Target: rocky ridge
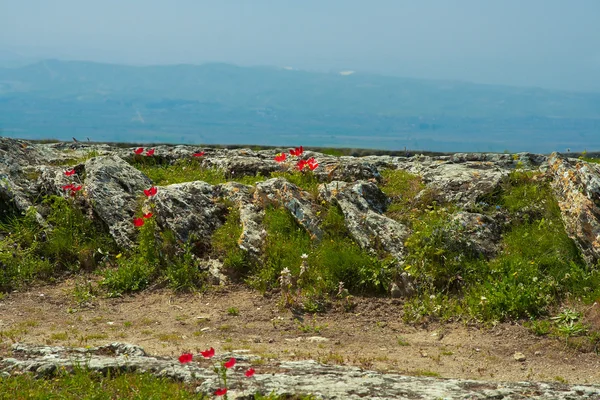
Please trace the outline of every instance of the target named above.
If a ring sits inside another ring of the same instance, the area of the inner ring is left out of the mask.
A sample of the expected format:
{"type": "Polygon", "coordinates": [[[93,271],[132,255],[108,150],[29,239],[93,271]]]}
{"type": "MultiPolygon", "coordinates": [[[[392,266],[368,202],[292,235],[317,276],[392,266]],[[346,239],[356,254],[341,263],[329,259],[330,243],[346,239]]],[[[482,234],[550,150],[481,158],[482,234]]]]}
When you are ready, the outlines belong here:
{"type": "MultiPolygon", "coordinates": [[[[265,233],[262,224],[263,209],[270,204],[285,207],[313,238],[321,237],[320,221],[314,206],[320,202],[338,204],[344,214],[347,227],[356,242],[371,252],[378,244],[401,263],[404,256],[403,242],[410,233],[407,227],[385,215],[389,200],[378,187],[383,169],[401,169],[420,176],[428,194],[440,201],[453,204],[463,210],[454,218],[473,234],[473,247],[486,256],[495,254],[499,238],[497,222],[477,213],[478,201],[496,190],[504,177],[516,168],[544,172],[551,183],[559,203],[567,231],[580,248],[588,265],[595,265],[600,257],[600,166],[555,154],[550,157],[528,153],[510,154],[457,154],[446,156],[423,156],[399,157],[395,156],[338,157],[307,151],[304,158],[317,157],[320,165],[313,173],[321,184],[316,197],[282,178],[272,178],[251,186],[231,182],[215,185],[199,181],[159,187],[154,200],[159,228],[172,230],[181,242],[193,237],[208,238],[223,222],[223,200],[227,200],[239,209],[243,230],[238,245],[252,254],[259,255],[265,233]]],[[[134,156],[132,148],[113,147],[101,144],[75,143],[34,144],[19,140],[0,137],[0,212],[25,211],[47,194],[66,195],[62,187],[70,181],[64,175],[65,163],[76,161],[74,168],[84,184],[83,206],[90,208],[90,214],[102,221],[119,246],[131,248],[134,228],[131,222],[140,205],[140,193],[152,184],[149,178],[130,164],[134,156]]],[[[202,166],[220,168],[229,177],[260,174],[266,176],[273,172],[294,170],[293,164],[274,162],[276,150],[224,149],[205,149],[202,166]]],[[[157,146],[153,157],[157,163],[167,164],[192,157],[197,148],[190,146],[157,146]]]]}
{"type": "MultiPolygon", "coordinates": [[[[234,379],[227,396],[232,399],[253,399],[255,393],[281,395],[311,394],[320,399],[435,399],[440,398],[463,399],[520,399],[524,398],[581,399],[596,399],[600,397],[600,385],[569,385],[557,383],[538,383],[528,382],[506,383],[407,376],[365,370],[355,367],[324,365],[311,360],[281,362],[260,367],[270,373],[257,374],[252,378],[234,379]]],[[[12,348],[13,357],[0,360],[0,374],[7,376],[25,372],[33,373],[40,377],[51,377],[62,369],[84,368],[103,374],[121,372],[144,372],[189,383],[202,382],[195,390],[210,396],[218,387],[218,382],[209,362],[182,364],[177,360],[147,355],[141,347],[123,343],[115,343],[92,348],[69,348],[57,346],[35,346],[16,343],[12,348]]],[[[260,358],[243,352],[234,352],[221,355],[224,360],[234,356],[238,362],[231,373],[238,376],[260,358]]]]}

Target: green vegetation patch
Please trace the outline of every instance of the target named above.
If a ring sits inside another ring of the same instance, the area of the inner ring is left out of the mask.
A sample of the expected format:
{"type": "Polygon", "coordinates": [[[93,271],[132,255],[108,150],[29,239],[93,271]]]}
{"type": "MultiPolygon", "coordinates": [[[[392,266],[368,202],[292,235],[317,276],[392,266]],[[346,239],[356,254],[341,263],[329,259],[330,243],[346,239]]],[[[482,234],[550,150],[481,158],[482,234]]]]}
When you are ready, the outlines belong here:
{"type": "Polygon", "coordinates": [[[254,260],[249,256],[248,252],[239,247],[239,240],[242,233],[242,229],[239,210],[229,204],[228,213],[224,224],[215,231],[212,237],[211,242],[213,253],[222,260],[224,267],[231,270],[238,275],[244,276],[249,272],[254,264],[254,260]]]}
{"type": "Polygon", "coordinates": [[[154,217],[145,221],[144,225],[139,228],[136,249],[122,257],[117,258],[115,262],[103,272],[104,278],[101,285],[107,288],[110,296],[116,296],[129,292],[139,291],[149,286],[152,282],[159,281],[176,290],[195,290],[203,287],[205,282],[205,273],[200,270],[198,263],[198,259],[194,256],[193,239],[186,243],[179,243],[171,231],[158,232],[154,217]]]}
{"type": "Polygon", "coordinates": [[[0,400],[48,399],[52,398],[86,400],[99,399],[134,399],[138,400],[163,399],[200,399],[209,397],[194,394],[194,386],[174,382],[165,378],[158,378],[148,374],[121,374],[113,377],[78,369],[73,374],[63,373],[52,379],[38,379],[29,373],[12,377],[0,377],[0,400]]]}
{"type": "Polygon", "coordinates": [[[323,211],[323,225],[324,235],[321,241],[312,240],[309,234],[297,223],[289,212],[282,208],[270,208],[266,210],[264,223],[267,231],[267,235],[263,258],[250,280],[252,284],[262,290],[278,287],[285,291],[294,291],[294,296],[312,302],[316,299],[322,299],[328,295],[340,290],[340,281],[344,288],[355,293],[384,293],[392,275],[392,263],[388,260],[381,260],[363,250],[350,237],[344,223],[344,217],[340,209],[335,205],[331,205],[323,211]]]}
{"type": "Polygon", "coordinates": [[[526,318],[535,318],[546,315],[567,296],[578,297],[592,301],[599,296],[600,277],[597,268],[587,268],[576,245],[566,234],[557,203],[548,184],[541,175],[532,172],[514,171],[502,185],[501,190],[488,199],[489,207],[504,213],[510,222],[505,227],[499,254],[492,260],[479,259],[461,239],[461,227],[452,223],[452,213],[440,209],[429,212],[427,216],[419,221],[417,228],[406,244],[410,254],[407,267],[417,279],[420,296],[411,300],[405,310],[405,317],[410,320],[429,315],[445,318],[470,317],[486,321],[526,318]]]}
{"type": "Polygon", "coordinates": [[[96,249],[115,250],[115,244],[105,231],[78,208],[73,206],[72,200],[50,195],[42,204],[42,212],[46,213],[47,226],[40,225],[36,218],[36,209],[32,207],[24,216],[13,216],[0,224],[0,231],[4,237],[0,242],[0,290],[7,291],[32,281],[56,277],[60,273],[84,270],[91,271],[101,264],[102,258],[96,249]]]}
{"type": "Polygon", "coordinates": [[[233,181],[245,184],[253,184],[267,179],[259,174],[255,176],[229,176],[222,170],[218,168],[208,167],[204,167],[200,159],[184,159],[178,160],[172,164],[164,164],[154,158],[145,157],[142,159],[134,160],[133,166],[142,172],[152,180],[155,185],[161,186],[186,182],[199,181],[203,181],[212,185],[221,184],[229,181],[233,181]]]}

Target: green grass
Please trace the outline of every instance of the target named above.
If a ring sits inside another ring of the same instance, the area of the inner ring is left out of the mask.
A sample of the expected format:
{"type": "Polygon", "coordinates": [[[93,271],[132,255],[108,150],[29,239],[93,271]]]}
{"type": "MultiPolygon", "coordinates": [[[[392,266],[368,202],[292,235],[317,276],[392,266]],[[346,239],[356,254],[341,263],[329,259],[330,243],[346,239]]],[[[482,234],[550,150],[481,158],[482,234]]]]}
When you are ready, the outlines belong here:
{"type": "Polygon", "coordinates": [[[195,181],[203,181],[212,185],[221,184],[229,181],[233,181],[245,184],[253,185],[257,182],[263,181],[267,178],[259,174],[255,176],[228,176],[223,170],[212,167],[203,167],[201,159],[181,159],[172,164],[162,164],[154,158],[143,157],[134,159],[133,166],[142,172],[152,180],[155,185],[160,186],[195,181]]]}
{"type": "Polygon", "coordinates": [[[575,244],[566,234],[558,206],[548,183],[539,175],[529,172],[516,171],[507,178],[498,192],[486,199],[490,208],[495,209],[497,205],[511,216],[512,222],[507,226],[502,238],[500,253],[492,260],[477,258],[462,241],[462,228],[451,223],[451,213],[435,209],[419,221],[414,233],[407,241],[409,271],[416,277],[420,292],[418,297],[409,301],[405,311],[405,318],[413,320],[429,314],[443,318],[466,317],[484,321],[505,320],[524,318],[533,319],[549,314],[552,308],[569,295],[593,302],[599,295],[600,276],[597,269],[586,267],[575,244]]]}
{"type": "Polygon", "coordinates": [[[106,252],[113,251],[116,247],[110,236],[79,209],[71,204],[73,200],[51,195],[43,201],[41,209],[46,218],[47,226],[40,225],[36,218],[36,210],[32,207],[24,216],[13,216],[0,223],[0,232],[6,235],[0,242],[0,275],[0,291],[7,291],[33,281],[54,278],[65,272],[91,271],[97,268],[102,261],[96,249],[102,249],[106,252]]]}
{"type": "Polygon", "coordinates": [[[232,270],[242,276],[246,276],[253,266],[253,262],[247,252],[239,247],[238,241],[242,233],[242,228],[240,220],[239,210],[230,205],[227,208],[228,212],[225,223],[214,232],[210,242],[213,250],[213,254],[221,259],[224,267],[232,270]]]}
{"type": "Polygon", "coordinates": [[[85,371],[81,369],[72,374],[62,373],[52,379],[36,379],[30,373],[6,378],[0,376],[0,400],[67,399],[87,400],[112,399],[134,399],[138,400],[163,399],[195,399],[210,398],[195,394],[193,386],[174,382],[165,378],[158,378],[148,374],[121,374],[114,377],[106,377],[100,374],[85,371]]]}
{"type": "Polygon", "coordinates": [[[205,281],[205,274],[199,270],[199,266],[193,252],[194,239],[186,243],[178,243],[172,231],[159,232],[154,218],[146,219],[144,225],[138,229],[137,247],[125,256],[118,259],[116,265],[105,269],[103,273],[104,278],[100,284],[108,290],[110,296],[118,296],[124,293],[133,292],[145,289],[153,282],[160,280],[170,287],[175,290],[193,290],[203,288],[205,281]]]}
{"type": "Polygon", "coordinates": [[[339,288],[339,282],[344,282],[344,287],[353,293],[383,293],[387,287],[392,273],[390,260],[381,260],[365,251],[353,242],[345,226],[343,214],[337,206],[332,205],[323,211],[323,225],[324,235],[322,241],[312,240],[309,234],[298,224],[287,210],[280,208],[270,208],[266,210],[264,221],[267,233],[266,243],[262,262],[258,263],[250,280],[251,284],[263,291],[279,286],[278,279],[283,269],[288,268],[294,281],[293,285],[299,297],[304,297],[305,302],[310,308],[315,309],[315,302],[320,302],[326,296],[332,294],[339,288]],[[303,253],[308,256],[305,260],[306,266],[303,271],[303,253]]]}
{"type": "Polygon", "coordinates": [[[426,204],[430,199],[426,196],[419,200],[415,199],[417,195],[426,188],[420,177],[403,170],[399,169],[394,170],[390,169],[381,170],[383,181],[380,185],[381,190],[390,198],[391,202],[386,212],[389,217],[409,225],[413,222],[418,214],[420,214],[426,204]]]}

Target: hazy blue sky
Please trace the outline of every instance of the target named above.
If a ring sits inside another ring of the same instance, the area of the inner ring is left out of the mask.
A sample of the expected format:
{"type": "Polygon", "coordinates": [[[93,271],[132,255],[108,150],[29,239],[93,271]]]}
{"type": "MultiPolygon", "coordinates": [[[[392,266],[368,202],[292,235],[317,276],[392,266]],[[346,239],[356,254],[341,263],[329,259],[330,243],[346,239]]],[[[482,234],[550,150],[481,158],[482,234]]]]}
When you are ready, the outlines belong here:
{"type": "Polygon", "coordinates": [[[211,1],[195,0],[0,0],[0,50],[9,50],[29,56],[79,59],[134,64],[227,62],[242,65],[273,65],[315,70],[348,69],[413,77],[467,80],[477,82],[566,89],[600,91],[600,0],[295,0],[215,0],[211,1]]]}

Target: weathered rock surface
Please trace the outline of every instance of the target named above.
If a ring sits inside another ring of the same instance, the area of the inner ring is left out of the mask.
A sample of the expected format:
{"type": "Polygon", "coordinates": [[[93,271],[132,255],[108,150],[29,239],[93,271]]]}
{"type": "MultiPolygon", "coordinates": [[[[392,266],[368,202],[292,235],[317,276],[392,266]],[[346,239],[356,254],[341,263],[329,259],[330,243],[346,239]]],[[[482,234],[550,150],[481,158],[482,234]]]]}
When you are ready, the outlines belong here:
{"type": "MultiPolygon", "coordinates": [[[[157,221],[162,228],[172,230],[179,240],[185,243],[193,236],[197,239],[210,238],[212,234],[222,223],[222,216],[224,212],[224,206],[213,201],[214,186],[201,181],[195,181],[161,187],[157,187],[157,193],[153,200],[148,199],[147,203],[154,202],[157,221]]],[[[148,206],[148,211],[152,210],[148,206]]]]}
{"type": "Polygon", "coordinates": [[[384,249],[400,261],[404,255],[404,241],[408,235],[409,231],[404,225],[382,214],[387,207],[387,199],[375,183],[362,181],[350,183],[335,181],[328,184],[322,184],[319,188],[319,194],[325,201],[337,203],[344,214],[346,225],[355,241],[362,247],[366,249],[372,249],[372,243],[376,241],[381,244],[384,249]]]}
{"type": "MultiPolygon", "coordinates": [[[[242,373],[260,357],[232,352],[222,355],[223,360],[234,356],[238,361],[229,376],[237,375],[240,379],[232,379],[233,384],[227,392],[230,399],[252,399],[255,393],[266,395],[272,393],[276,395],[310,394],[320,399],[431,399],[441,398],[462,399],[551,399],[600,399],[600,385],[568,385],[556,383],[523,382],[511,383],[405,376],[397,374],[366,371],[356,367],[326,365],[311,361],[288,361],[267,365],[269,373],[260,374],[265,365],[257,367],[255,376],[248,380],[242,373]]],[[[198,382],[197,390],[211,396],[219,385],[209,362],[181,364],[177,360],[150,356],[139,346],[120,343],[86,349],[27,345],[18,343],[12,346],[14,357],[0,360],[0,370],[4,375],[29,372],[41,377],[52,376],[61,368],[85,367],[97,372],[144,372],[185,382],[198,382]]]]}
{"type": "Polygon", "coordinates": [[[573,159],[566,159],[554,153],[550,158],[548,174],[552,177],[552,185],[560,208],[567,233],[579,246],[586,261],[590,265],[596,264],[600,259],[600,165],[573,159]]]}
{"type": "MultiPolygon", "coordinates": [[[[547,170],[560,205],[567,231],[581,249],[588,264],[592,265],[600,261],[600,166],[555,155],[551,157],[526,153],[514,154],[457,153],[452,155],[396,157],[392,156],[336,157],[306,150],[302,158],[316,157],[320,165],[313,173],[324,185],[321,189],[321,198],[339,204],[346,218],[349,229],[357,242],[366,249],[384,248],[398,259],[404,257],[403,241],[409,233],[407,228],[383,215],[388,200],[377,187],[382,168],[397,168],[419,175],[428,188],[423,193],[456,205],[465,211],[455,215],[455,220],[462,224],[476,253],[489,258],[496,253],[499,241],[498,226],[501,222],[476,213],[480,199],[496,190],[502,179],[518,166],[527,170],[547,170]]],[[[132,220],[144,199],[142,192],[153,183],[127,162],[144,156],[135,156],[132,149],[92,143],[68,143],[36,144],[0,137],[0,212],[24,212],[47,194],[65,194],[61,187],[71,181],[64,176],[65,163],[73,164],[78,176],[84,178],[84,203],[103,222],[120,247],[131,247],[135,236],[132,220]]],[[[243,231],[238,244],[252,255],[259,255],[265,239],[265,232],[262,223],[265,205],[280,205],[288,209],[302,226],[315,238],[322,237],[316,195],[304,191],[282,178],[272,178],[253,187],[232,182],[213,186],[199,182],[161,187],[155,200],[157,220],[161,227],[172,229],[180,240],[186,241],[191,235],[207,237],[222,223],[226,211],[221,203],[229,200],[239,211],[243,231]]],[[[283,164],[272,159],[281,150],[221,149],[162,145],[155,148],[154,160],[162,165],[190,159],[196,151],[205,151],[204,157],[196,158],[203,166],[221,168],[227,177],[261,174],[266,176],[275,171],[293,171],[297,159],[289,157],[283,164]]]]}
{"type": "Polygon", "coordinates": [[[93,157],[85,163],[86,178],[85,183],[87,195],[97,216],[105,223],[109,231],[119,246],[126,247],[132,247],[131,238],[134,232],[133,219],[138,207],[138,203],[143,196],[143,190],[149,188],[152,183],[149,178],[117,156],[93,157]]]}
{"type": "Polygon", "coordinates": [[[313,200],[309,193],[300,189],[295,185],[282,178],[273,178],[256,184],[255,200],[260,206],[275,205],[285,207],[294,217],[298,223],[302,226],[314,237],[318,239],[322,237],[322,232],[319,226],[319,221],[313,209],[313,200]]]}
{"type": "Polygon", "coordinates": [[[496,255],[499,249],[499,245],[501,237],[501,229],[494,219],[487,215],[461,211],[454,215],[452,220],[458,228],[449,240],[463,241],[468,250],[476,257],[490,258],[496,255]]]}

